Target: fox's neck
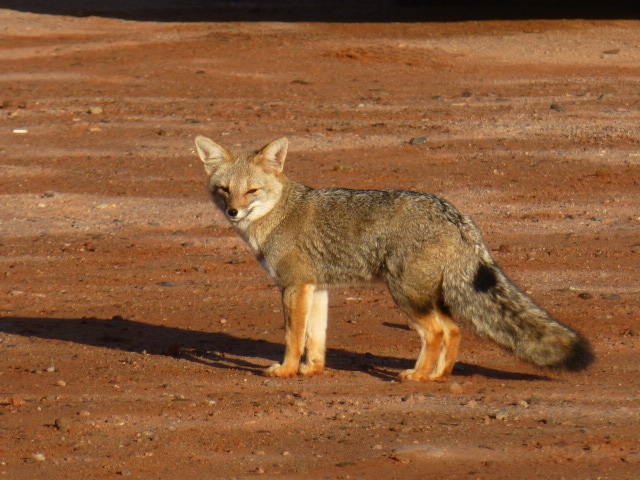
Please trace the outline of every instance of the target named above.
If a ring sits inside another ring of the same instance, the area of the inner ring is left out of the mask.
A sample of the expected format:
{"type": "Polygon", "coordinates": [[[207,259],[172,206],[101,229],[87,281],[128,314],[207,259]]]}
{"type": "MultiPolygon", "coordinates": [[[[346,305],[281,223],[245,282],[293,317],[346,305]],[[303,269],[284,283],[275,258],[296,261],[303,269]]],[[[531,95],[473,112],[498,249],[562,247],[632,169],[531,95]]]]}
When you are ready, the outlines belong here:
{"type": "Polygon", "coordinates": [[[262,247],[273,231],[283,220],[294,206],[297,199],[310,188],[298,182],[291,180],[283,174],[280,178],[283,187],[280,197],[278,201],[271,210],[261,217],[253,221],[241,222],[234,227],[258,258],[262,255],[262,247]]]}

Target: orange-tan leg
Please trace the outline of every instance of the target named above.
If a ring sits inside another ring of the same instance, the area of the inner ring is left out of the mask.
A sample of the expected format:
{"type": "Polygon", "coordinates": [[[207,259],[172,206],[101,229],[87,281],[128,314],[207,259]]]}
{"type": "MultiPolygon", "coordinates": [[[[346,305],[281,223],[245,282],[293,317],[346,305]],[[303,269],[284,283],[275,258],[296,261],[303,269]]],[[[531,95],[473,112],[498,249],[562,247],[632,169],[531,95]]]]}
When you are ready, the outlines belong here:
{"type": "Polygon", "coordinates": [[[454,367],[457,356],[460,340],[460,329],[451,318],[441,312],[436,312],[438,319],[443,327],[444,335],[444,340],[440,356],[434,370],[430,376],[430,380],[438,382],[445,382],[450,377],[454,367]]]}
{"type": "Polygon", "coordinates": [[[306,331],[305,362],[300,365],[299,370],[300,374],[308,376],[320,374],[324,372],[326,345],[326,336],[328,316],[328,290],[315,290],[313,293],[312,305],[308,315],[306,331]]]}
{"type": "Polygon", "coordinates": [[[313,302],[313,298],[315,286],[311,284],[296,286],[287,288],[282,292],[285,321],[285,341],[286,345],[285,354],[283,362],[274,364],[265,370],[266,376],[279,377],[291,377],[297,374],[299,369],[301,357],[305,347],[305,338],[307,325],[307,321],[313,302]]]}
{"type": "Polygon", "coordinates": [[[426,315],[410,319],[411,323],[418,333],[421,341],[421,348],[414,368],[402,372],[399,376],[400,381],[412,380],[425,382],[430,380],[430,376],[440,356],[444,341],[445,334],[443,326],[439,320],[437,311],[435,309],[426,315]]]}

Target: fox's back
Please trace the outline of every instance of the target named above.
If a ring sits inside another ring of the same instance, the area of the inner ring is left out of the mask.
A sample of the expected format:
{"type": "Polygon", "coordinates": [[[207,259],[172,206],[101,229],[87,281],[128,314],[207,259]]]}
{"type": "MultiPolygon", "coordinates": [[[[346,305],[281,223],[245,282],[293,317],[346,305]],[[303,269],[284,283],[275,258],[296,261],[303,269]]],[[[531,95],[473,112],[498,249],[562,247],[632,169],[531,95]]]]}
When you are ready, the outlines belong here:
{"type": "MultiPolygon", "coordinates": [[[[323,284],[346,283],[370,280],[390,268],[400,268],[401,264],[411,260],[426,249],[438,248],[460,239],[460,227],[465,223],[464,216],[447,201],[436,195],[404,191],[356,190],[336,188],[314,190],[294,183],[286,200],[285,214],[273,232],[265,250],[276,262],[283,258],[295,259],[298,275],[305,270],[303,266],[307,265],[316,277],[312,280],[323,284]]],[[[286,265],[290,270],[294,265],[286,265]]]]}

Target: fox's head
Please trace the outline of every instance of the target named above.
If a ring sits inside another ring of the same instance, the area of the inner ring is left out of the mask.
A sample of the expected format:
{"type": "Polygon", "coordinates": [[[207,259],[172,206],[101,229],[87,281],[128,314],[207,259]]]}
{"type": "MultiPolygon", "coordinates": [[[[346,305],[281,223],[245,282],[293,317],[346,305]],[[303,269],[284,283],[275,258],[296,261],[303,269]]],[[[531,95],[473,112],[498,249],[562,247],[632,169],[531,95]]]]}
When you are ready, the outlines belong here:
{"type": "Polygon", "coordinates": [[[281,176],[289,142],[285,137],[274,140],[256,152],[237,154],[203,136],[198,136],[195,141],[198,154],[209,177],[209,187],[214,202],[234,226],[242,228],[271,211],[280,198],[283,186],[281,176]]]}

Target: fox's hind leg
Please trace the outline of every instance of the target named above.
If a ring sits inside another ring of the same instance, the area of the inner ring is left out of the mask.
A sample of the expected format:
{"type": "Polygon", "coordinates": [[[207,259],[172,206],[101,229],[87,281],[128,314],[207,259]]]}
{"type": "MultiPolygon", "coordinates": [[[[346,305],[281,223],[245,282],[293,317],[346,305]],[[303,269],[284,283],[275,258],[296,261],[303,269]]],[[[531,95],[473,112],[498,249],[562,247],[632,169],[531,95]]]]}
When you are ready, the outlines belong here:
{"type": "Polygon", "coordinates": [[[307,320],[305,355],[307,360],[299,366],[299,373],[306,376],[320,374],[324,371],[326,344],[326,336],[328,316],[328,290],[316,290],[313,294],[313,302],[307,320]]]}
{"type": "Polygon", "coordinates": [[[451,372],[457,351],[459,332],[458,328],[449,317],[444,314],[438,306],[441,287],[441,272],[439,272],[438,263],[432,260],[438,256],[438,251],[424,254],[429,261],[405,262],[395,266],[395,275],[390,271],[385,275],[390,292],[399,308],[408,315],[410,324],[420,336],[421,348],[414,368],[403,372],[399,376],[400,380],[430,381],[445,381],[451,372]]]}
{"type": "Polygon", "coordinates": [[[437,311],[434,309],[425,315],[419,316],[410,316],[410,324],[419,333],[421,344],[421,348],[414,368],[401,372],[399,378],[401,381],[410,380],[426,382],[431,379],[431,373],[434,369],[440,357],[444,343],[445,333],[443,326],[438,317],[437,311]]]}
{"type": "Polygon", "coordinates": [[[443,343],[439,358],[432,373],[429,378],[433,381],[440,382],[444,382],[451,376],[457,356],[460,339],[460,329],[449,316],[440,311],[436,310],[437,317],[443,328],[444,336],[443,343]]]}

